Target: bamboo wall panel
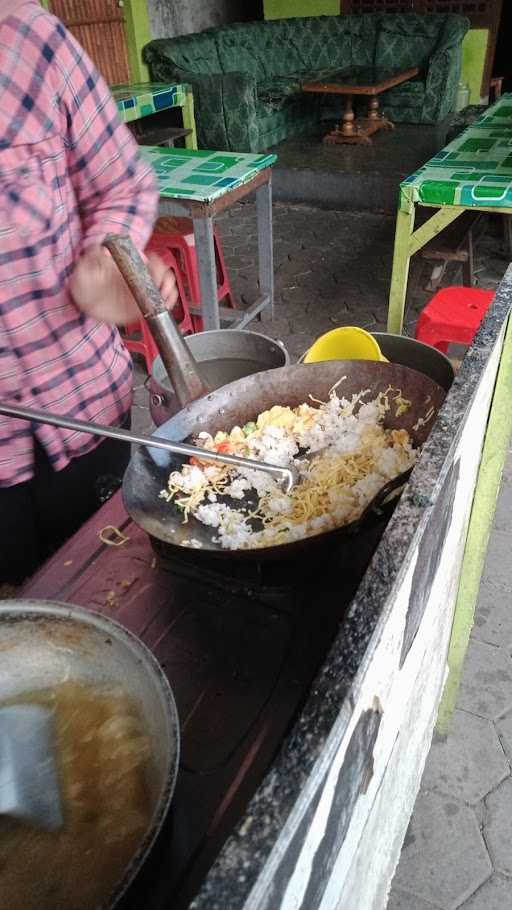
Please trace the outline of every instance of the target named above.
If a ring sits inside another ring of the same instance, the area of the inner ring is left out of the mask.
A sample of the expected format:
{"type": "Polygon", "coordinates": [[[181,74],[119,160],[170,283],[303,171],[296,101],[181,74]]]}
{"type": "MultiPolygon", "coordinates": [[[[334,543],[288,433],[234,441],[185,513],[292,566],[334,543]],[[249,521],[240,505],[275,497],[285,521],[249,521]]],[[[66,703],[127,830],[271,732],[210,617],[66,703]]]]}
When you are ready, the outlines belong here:
{"type": "Polygon", "coordinates": [[[130,70],[125,30],[124,11],[117,0],[50,0],[51,11],[62,20],[84,48],[106,80],[110,84],[130,82],[130,70]]]}

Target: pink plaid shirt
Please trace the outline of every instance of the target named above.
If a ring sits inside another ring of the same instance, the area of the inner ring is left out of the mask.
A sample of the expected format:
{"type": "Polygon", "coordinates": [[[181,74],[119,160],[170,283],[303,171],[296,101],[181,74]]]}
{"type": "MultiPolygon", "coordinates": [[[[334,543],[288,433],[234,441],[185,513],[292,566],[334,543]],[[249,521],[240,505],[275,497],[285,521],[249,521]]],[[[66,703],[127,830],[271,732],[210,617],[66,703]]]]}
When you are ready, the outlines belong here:
{"type": "MultiPolygon", "coordinates": [[[[129,233],[139,249],[144,249],[156,214],[157,196],[153,174],[140,160],[135,142],[119,118],[108,88],[82,49],[59,21],[30,0],[0,22],[0,398],[112,425],[119,424],[130,408],[132,380],[130,358],[115,328],[82,315],[66,290],[70,273],[84,247],[101,242],[107,233],[129,233]]],[[[92,449],[99,441],[83,434],[0,417],[0,487],[28,480],[33,474],[33,439],[36,435],[56,471],[65,467],[71,459],[92,449]]]]}

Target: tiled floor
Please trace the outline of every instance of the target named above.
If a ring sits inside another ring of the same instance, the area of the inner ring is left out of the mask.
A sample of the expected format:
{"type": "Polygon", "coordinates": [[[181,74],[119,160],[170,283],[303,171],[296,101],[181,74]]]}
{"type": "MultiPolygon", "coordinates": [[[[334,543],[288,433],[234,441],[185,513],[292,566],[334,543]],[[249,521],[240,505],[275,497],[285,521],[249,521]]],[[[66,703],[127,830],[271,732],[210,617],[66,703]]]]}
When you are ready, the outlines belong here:
{"type": "MultiPolygon", "coordinates": [[[[395,217],[376,213],[356,213],[280,203],[275,203],[273,209],[275,273],[275,317],[272,321],[265,312],[261,321],[252,323],[251,328],[284,342],[294,363],[317,337],[337,325],[359,325],[370,330],[385,330],[395,225],[395,217]]],[[[250,304],[258,297],[257,274],[257,245],[255,207],[251,201],[232,206],[218,221],[227,265],[235,294],[242,306],[250,304]]],[[[476,250],[476,272],[482,286],[495,287],[507,264],[502,254],[499,226],[497,222],[493,227],[494,233],[483,237],[476,250]]],[[[412,335],[418,314],[431,295],[424,288],[430,273],[429,264],[417,257],[412,261],[406,331],[412,335]]],[[[134,420],[137,429],[146,429],[151,425],[147,406],[148,396],[143,384],[145,373],[140,368],[137,372],[134,420]]],[[[452,271],[446,277],[446,283],[460,283],[460,274],[452,271]]]]}
{"type": "Polygon", "coordinates": [[[434,738],[424,774],[420,791],[393,885],[388,910],[510,910],[512,906],[512,608],[512,523],[510,519],[512,499],[512,452],[505,471],[486,562],[475,621],[453,722],[447,739],[434,738]]]}

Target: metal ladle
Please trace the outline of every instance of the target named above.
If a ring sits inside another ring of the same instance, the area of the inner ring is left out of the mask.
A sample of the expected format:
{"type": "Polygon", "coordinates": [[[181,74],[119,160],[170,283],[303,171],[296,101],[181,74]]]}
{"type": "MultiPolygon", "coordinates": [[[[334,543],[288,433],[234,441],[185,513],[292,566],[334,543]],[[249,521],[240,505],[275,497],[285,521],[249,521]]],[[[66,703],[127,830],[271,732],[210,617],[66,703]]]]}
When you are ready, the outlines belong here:
{"type": "Polygon", "coordinates": [[[294,469],[285,468],[233,455],[213,452],[200,447],[184,443],[177,443],[165,440],[160,437],[134,433],[130,431],[80,420],[64,415],[53,414],[44,410],[29,408],[0,401],[0,414],[86,433],[94,436],[105,437],[127,442],[165,450],[172,453],[196,458],[202,461],[215,462],[261,471],[275,476],[279,481],[284,491],[289,492],[297,481],[298,475],[294,469]]]}

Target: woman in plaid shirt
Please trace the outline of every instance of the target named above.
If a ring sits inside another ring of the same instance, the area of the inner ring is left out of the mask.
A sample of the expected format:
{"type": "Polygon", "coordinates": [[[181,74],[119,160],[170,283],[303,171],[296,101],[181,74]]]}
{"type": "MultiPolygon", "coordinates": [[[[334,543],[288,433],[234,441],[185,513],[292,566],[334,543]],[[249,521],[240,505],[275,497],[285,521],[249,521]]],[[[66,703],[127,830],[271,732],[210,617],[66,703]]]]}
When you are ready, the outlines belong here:
{"type": "MultiPolygon", "coordinates": [[[[157,195],[153,175],[140,160],[135,142],[121,121],[107,87],[87,56],[59,20],[48,14],[35,0],[0,0],[0,398],[113,425],[129,424],[132,389],[131,361],[115,327],[136,319],[138,311],[125,283],[101,243],[107,233],[129,234],[140,250],[144,250],[156,215],[157,195]]],[[[129,446],[109,441],[99,442],[88,435],[0,417],[0,582],[17,582],[25,577],[99,506],[98,487],[106,476],[122,476],[129,454],[129,446]]],[[[152,274],[169,306],[176,302],[175,278],[154,255],[148,260],[152,274]]]]}

